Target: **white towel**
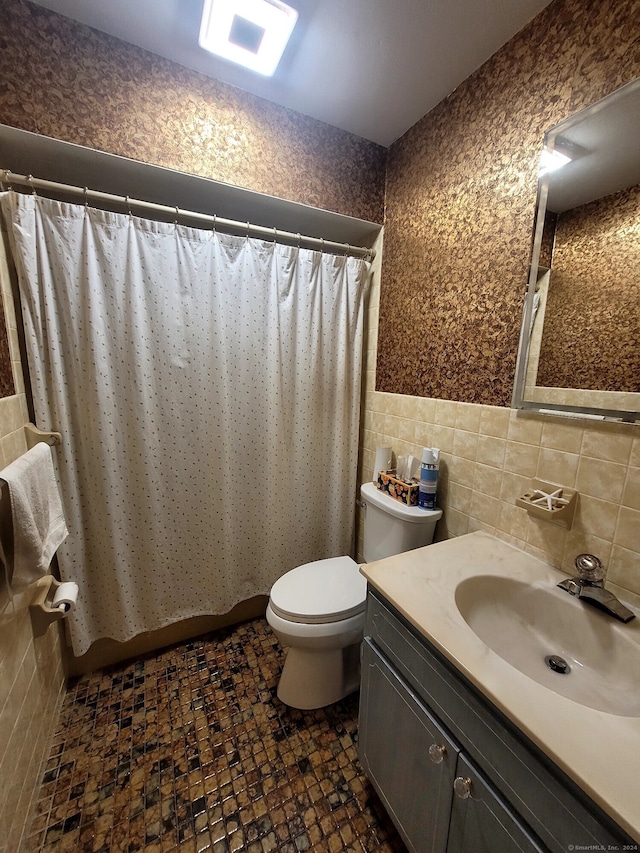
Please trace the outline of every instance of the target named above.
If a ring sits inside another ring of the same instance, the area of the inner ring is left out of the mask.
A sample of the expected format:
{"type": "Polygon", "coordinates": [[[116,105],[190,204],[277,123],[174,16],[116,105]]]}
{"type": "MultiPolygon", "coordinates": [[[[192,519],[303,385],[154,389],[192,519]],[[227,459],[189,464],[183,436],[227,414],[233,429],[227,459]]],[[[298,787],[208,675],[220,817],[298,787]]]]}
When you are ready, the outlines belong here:
{"type": "Polygon", "coordinates": [[[46,574],[56,550],[68,535],[60,497],[55,477],[51,448],[45,442],[40,442],[0,472],[0,478],[6,481],[9,491],[13,532],[8,542],[8,531],[3,531],[1,549],[11,591],[15,592],[46,574]]]}

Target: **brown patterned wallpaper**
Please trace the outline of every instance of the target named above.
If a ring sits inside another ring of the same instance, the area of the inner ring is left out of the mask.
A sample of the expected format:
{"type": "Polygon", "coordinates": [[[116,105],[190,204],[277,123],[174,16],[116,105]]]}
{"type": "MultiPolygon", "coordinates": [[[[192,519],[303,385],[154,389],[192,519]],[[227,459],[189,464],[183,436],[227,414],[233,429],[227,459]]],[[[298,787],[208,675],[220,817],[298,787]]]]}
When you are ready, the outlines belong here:
{"type": "Polygon", "coordinates": [[[385,148],[212,79],[23,0],[3,0],[0,27],[0,122],[85,146],[206,177],[374,222],[383,222],[385,148]]]}
{"type": "Polygon", "coordinates": [[[0,310],[0,398],[11,396],[16,393],[10,354],[7,328],[5,318],[4,311],[0,310]]]}
{"type": "Polygon", "coordinates": [[[567,388],[635,392],[640,392],[640,185],[560,214],[557,220],[551,275],[537,377],[537,385],[567,388]]]}
{"type": "Polygon", "coordinates": [[[389,149],[376,390],[504,406],[510,405],[535,210],[538,159],[544,130],[640,75],[640,0],[556,0],[389,149]]]}

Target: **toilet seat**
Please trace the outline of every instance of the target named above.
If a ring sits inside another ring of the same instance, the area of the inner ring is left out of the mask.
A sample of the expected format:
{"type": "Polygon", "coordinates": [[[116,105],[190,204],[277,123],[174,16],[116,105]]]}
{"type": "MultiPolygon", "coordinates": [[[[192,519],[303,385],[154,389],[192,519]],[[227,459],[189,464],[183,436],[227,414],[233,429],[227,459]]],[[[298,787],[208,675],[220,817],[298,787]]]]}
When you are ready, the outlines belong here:
{"type": "Polygon", "coordinates": [[[332,623],[347,619],[364,612],[366,597],[366,579],[360,574],[358,564],[349,557],[344,556],[310,562],[291,570],[277,580],[271,589],[270,606],[275,614],[288,621],[309,624],[332,623]]]}

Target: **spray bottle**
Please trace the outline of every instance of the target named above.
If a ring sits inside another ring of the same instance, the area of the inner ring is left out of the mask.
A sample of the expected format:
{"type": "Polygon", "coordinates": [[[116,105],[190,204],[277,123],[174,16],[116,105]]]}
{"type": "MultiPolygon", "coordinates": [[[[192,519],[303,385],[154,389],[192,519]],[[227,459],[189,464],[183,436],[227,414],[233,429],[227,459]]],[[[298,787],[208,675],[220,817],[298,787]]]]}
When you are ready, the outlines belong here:
{"type": "Polygon", "coordinates": [[[439,462],[440,450],[437,448],[423,448],[420,475],[418,506],[423,509],[432,510],[436,508],[436,498],[437,484],[439,469],[439,462]]]}

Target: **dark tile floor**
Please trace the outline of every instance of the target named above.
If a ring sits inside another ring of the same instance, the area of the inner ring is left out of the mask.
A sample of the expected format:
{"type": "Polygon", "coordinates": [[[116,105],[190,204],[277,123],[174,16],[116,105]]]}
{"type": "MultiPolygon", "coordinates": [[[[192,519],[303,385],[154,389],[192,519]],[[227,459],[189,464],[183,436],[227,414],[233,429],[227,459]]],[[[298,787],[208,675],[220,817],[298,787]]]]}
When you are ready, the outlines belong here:
{"type": "Polygon", "coordinates": [[[210,853],[299,853],[303,851],[405,853],[402,844],[362,771],[357,758],[357,694],[326,709],[304,712],[287,708],[274,695],[284,653],[264,620],[260,619],[162,651],[155,655],[74,680],[69,687],[44,777],[29,840],[29,853],[71,851],[132,853],[136,851],[210,853]]]}

